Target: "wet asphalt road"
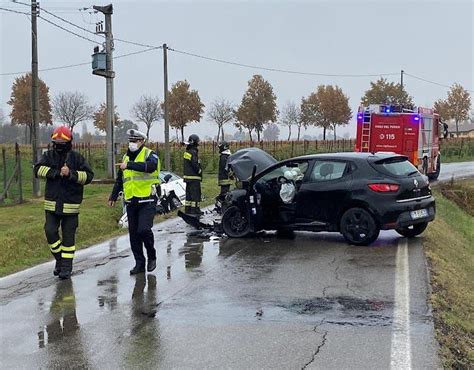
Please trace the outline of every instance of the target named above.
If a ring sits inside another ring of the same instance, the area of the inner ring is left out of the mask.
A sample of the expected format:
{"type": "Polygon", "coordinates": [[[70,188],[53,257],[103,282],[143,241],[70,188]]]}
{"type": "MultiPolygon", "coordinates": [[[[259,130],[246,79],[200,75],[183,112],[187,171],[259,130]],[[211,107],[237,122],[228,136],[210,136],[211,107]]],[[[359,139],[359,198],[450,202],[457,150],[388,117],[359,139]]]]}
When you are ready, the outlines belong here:
{"type": "MultiPolygon", "coordinates": [[[[369,247],[348,246],[338,233],[297,233],[295,239],[279,239],[273,234],[263,234],[253,239],[222,239],[197,234],[180,220],[174,219],[154,226],[159,266],[153,273],[130,278],[127,271],[134,264],[126,235],[77,253],[72,281],[60,281],[52,276],[52,262],[0,279],[0,368],[309,368],[341,369],[370,368],[438,368],[431,313],[426,301],[429,290],[426,263],[419,238],[408,240],[391,231],[383,232],[377,242],[369,247]]],[[[460,172],[466,175],[472,162],[460,172]]],[[[443,176],[450,177],[447,164],[443,176]]]]}

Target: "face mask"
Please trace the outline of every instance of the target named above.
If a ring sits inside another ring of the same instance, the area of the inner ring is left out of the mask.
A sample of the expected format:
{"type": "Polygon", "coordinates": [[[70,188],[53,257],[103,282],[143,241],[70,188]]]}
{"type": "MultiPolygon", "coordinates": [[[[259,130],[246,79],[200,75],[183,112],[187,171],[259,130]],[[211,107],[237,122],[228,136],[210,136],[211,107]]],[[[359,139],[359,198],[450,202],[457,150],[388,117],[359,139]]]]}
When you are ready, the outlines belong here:
{"type": "Polygon", "coordinates": [[[132,152],[138,151],[139,147],[138,143],[133,142],[129,142],[129,150],[132,152]]]}
{"type": "Polygon", "coordinates": [[[53,143],[55,151],[59,153],[63,153],[68,151],[70,150],[72,145],[71,144],[70,142],[66,142],[66,143],[53,143]]]}

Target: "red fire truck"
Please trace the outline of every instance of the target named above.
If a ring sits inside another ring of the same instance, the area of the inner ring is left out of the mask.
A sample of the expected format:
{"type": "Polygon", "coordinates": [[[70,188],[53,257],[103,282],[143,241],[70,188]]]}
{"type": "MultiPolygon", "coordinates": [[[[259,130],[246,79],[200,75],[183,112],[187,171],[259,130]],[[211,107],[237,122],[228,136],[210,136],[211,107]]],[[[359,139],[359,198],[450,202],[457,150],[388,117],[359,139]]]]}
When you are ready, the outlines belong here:
{"type": "Polygon", "coordinates": [[[357,116],[357,137],[355,150],[359,152],[393,152],[407,156],[412,163],[423,173],[433,180],[439,176],[441,161],[441,155],[439,147],[440,138],[444,137],[446,133],[437,113],[433,109],[421,107],[415,110],[408,110],[400,106],[380,105],[371,105],[367,107],[360,107],[357,116]]]}

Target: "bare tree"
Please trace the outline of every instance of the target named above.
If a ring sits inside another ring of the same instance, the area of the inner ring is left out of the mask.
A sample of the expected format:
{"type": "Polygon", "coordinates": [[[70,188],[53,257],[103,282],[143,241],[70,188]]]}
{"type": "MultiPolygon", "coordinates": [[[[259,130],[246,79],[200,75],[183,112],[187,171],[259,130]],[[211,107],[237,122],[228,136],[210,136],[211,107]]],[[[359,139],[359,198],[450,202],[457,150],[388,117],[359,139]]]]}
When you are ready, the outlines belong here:
{"type": "Polygon", "coordinates": [[[146,125],[147,129],[146,135],[149,140],[149,132],[151,127],[153,123],[161,119],[162,115],[161,103],[158,97],[155,97],[146,95],[142,95],[139,100],[132,108],[132,113],[137,120],[142,122],[146,125]]]}
{"type": "Polygon", "coordinates": [[[279,124],[283,125],[288,126],[289,132],[287,141],[291,139],[291,129],[293,125],[298,127],[298,141],[299,141],[301,126],[302,126],[301,119],[301,114],[300,109],[293,101],[288,101],[282,108],[279,124]]]}
{"type": "Polygon", "coordinates": [[[232,103],[221,97],[212,102],[208,115],[218,126],[217,141],[219,141],[220,135],[224,141],[224,132],[223,128],[224,124],[234,120],[234,107],[232,103]]]}
{"type": "Polygon", "coordinates": [[[82,93],[77,91],[73,92],[62,92],[53,98],[53,114],[56,119],[61,121],[66,124],[73,132],[75,125],[93,118],[94,111],[94,106],[89,105],[87,97],[82,93]]]}

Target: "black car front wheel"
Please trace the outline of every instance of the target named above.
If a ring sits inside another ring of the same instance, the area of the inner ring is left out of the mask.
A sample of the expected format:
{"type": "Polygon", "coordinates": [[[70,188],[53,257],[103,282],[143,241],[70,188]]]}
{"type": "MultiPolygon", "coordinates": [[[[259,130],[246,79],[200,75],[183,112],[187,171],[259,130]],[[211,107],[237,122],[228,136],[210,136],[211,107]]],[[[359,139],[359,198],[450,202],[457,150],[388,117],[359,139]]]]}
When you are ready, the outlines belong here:
{"type": "Polygon", "coordinates": [[[222,217],[222,226],[223,230],[229,237],[238,238],[247,236],[250,232],[250,226],[248,218],[246,214],[242,213],[240,209],[236,206],[232,206],[226,209],[222,217]]]}
{"type": "Polygon", "coordinates": [[[376,240],[378,237],[380,230],[371,214],[363,208],[351,208],[344,213],[341,219],[340,226],[340,231],[348,243],[356,245],[368,245],[376,240]]]}
{"type": "Polygon", "coordinates": [[[414,237],[420,234],[425,230],[428,225],[428,222],[425,222],[417,224],[406,227],[396,229],[397,233],[405,237],[410,237],[408,238],[414,237]]]}

